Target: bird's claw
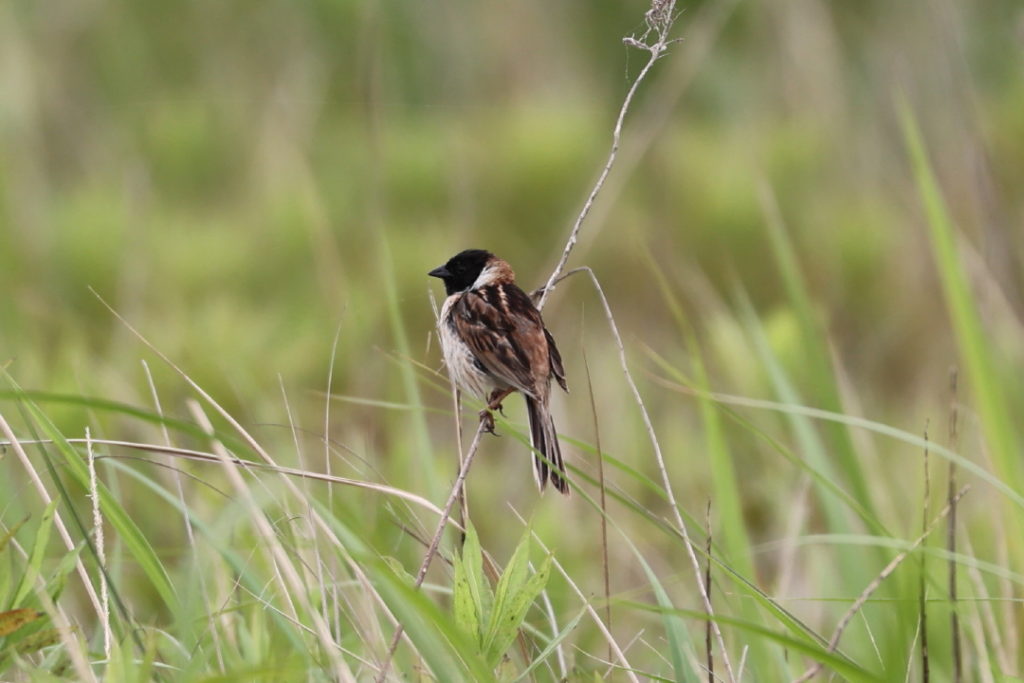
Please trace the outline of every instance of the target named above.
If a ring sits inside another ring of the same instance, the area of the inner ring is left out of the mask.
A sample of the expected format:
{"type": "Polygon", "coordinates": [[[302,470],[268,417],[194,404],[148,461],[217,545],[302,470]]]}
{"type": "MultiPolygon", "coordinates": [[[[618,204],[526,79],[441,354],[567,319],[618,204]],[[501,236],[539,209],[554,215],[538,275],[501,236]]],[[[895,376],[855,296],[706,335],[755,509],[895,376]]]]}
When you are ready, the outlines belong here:
{"type": "Polygon", "coordinates": [[[495,436],[500,436],[495,430],[495,422],[494,417],[490,409],[485,409],[480,411],[479,416],[483,431],[491,434],[495,436]]]}

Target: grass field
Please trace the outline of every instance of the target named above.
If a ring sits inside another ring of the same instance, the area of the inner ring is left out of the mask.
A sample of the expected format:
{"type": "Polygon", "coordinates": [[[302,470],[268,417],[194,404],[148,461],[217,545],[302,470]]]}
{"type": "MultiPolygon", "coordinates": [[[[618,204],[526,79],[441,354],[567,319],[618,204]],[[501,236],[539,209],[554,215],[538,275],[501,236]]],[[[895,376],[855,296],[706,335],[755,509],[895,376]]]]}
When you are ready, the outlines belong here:
{"type": "Polygon", "coordinates": [[[433,327],[441,288],[425,274],[464,247],[487,247],[511,262],[527,290],[545,283],[609,151],[618,108],[647,56],[621,42],[643,31],[644,3],[283,2],[14,1],[0,4],[0,543],[0,681],[708,680],[709,646],[716,680],[1011,681],[1024,679],[1024,194],[1024,8],[1009,0],[836,3],[711,0],[681,4],[672,46],[641,85],[625,123],[618,158],[567,265],[591,267],[612,313],[585,274],[563,281],[543,310],[564,357],[571,393],[556,396],[554,410],[575,491],[567,500],[533,486],[523,401],[511,397],[497,437],[483,437],[466,481],[470,534],[449,527],[420,589],[415,579],[475,429],[476,404],[463,402],[461,441],[433,327]],[[397,623],[405,632],[389,658],[397,623]]]}

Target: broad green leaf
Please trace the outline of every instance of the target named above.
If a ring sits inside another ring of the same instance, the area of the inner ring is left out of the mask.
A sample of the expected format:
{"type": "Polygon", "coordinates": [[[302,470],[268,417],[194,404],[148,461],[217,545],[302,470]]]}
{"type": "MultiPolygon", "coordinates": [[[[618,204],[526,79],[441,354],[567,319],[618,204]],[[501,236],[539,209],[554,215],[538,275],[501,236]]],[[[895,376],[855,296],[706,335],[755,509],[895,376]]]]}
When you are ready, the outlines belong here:
{"type": "Polygon", "coordinates": [[[489,581],[483,572],[483,555],[477,532],[471,523],[467,523],[466,536],[463,551],[464,568],[467,575],[468,585],[481,625],[487,622],[492,608],[494,596],[489,581]]]}
{"type": "Polygon", "coordinates": [[[520,589],[510,595],[489,650],[484,651],[490,662],[497,663],[514,641],[521,625],[529,609],[538,596],[545,588],[550,577],[552,560],[549,554],[535,573],[530,576],[522,585],[520,589]]]}
{"type": "Polygon", "coordinates": [[[453,612],[456,623],[466,636],[479,644],[481,616],[474,601],[464,561],[456,553],[453,557],[454,565],[453,612]]]}
{"type": "MultiPolygon", "coordinates": [[[[493,659],[495,644],[508,630],[510,607],[514,595],[520,590],[527,579],[529,570],[530,528],[528,527],[516,548],[496,587],[494,601],[482,643],[482,650],[489,661],[493,659]]],[[[517,629],[520,624],[514,623],[513,630],[517,629]]],[[[497,652],[499,657],[504,652],[497,652]]]]}

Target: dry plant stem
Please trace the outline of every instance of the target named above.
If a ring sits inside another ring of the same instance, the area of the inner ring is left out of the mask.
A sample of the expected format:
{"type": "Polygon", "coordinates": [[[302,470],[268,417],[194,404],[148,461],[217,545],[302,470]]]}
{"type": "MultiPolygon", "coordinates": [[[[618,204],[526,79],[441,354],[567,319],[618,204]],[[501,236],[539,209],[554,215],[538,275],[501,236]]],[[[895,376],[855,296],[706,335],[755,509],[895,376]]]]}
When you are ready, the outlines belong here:
{"type": "MultiPolygon", "coordinates": [[[[243,460],[235,457],[229,457],[230,462],[236,466],[272,472],[295,477],[362,488],[397,497],[416,504],[438,515],[442,514],[441,509],[428,500],[410,492],[390,486],[291,468],[260,462],[243,460]]],[[[216,455],[199,451],[169,446],[103,439],[92,439],[92,443],[149,452],[163,453],[186,459],[209,463],[220,463],[221,459],[216,455]]],[[[52,443],[52,440],[19,440],[20,444],[52,443]]],[[[68,444],[85,443],[85,439],[67,439],[68,444]]],[[[12,445],[12,441],[0,441],[0,446],[12,445]]]]}
{"type": "MultiPolygon", "coordinates": [[[[456,442],[458,453],[459,470],[463,469],[465,458],[464,447],[462,435],[462,419],[460,407],[461,399],[461,392],[457,387],[452,379],[450,379],[452,386],[453,403],[456,434],[456,442]]],[[[460,487],[458,499],[459,507],[459,521],[462,528],[462,533],[460,539],[460,548],[464,543],[469,514],[467,493],[465,487],[460,487]]]]}
{"type": "MultiPolygon", "coordinates": [[[[895,556],[885,568],[872,580],[847,611],[840,620],[826,648],[826,653],[833,653],[837,649],[839,641],[850,622],[885,579],[889,577],[901,563],[923,543],[940,521],[946,517],[950,511],[953,504],[957,503],[971,487],[965,486],[956,495],[927,526],[922,534],[908,547],[895,556]]],[[[816,662],[793,683],[802,683],[812,678],[823,669],[822,662],[816,662]]]]}
{"type": "Polygon", "coordinates": [[[736,679],[742,682],[747,656],[749,652],[749,645],[744,645],[741,652],[739,664],[737,670],[736,679]]]}
{"type": "MultiPolygon", "coordinates": [[[[962,657],[959,618],[957,607],[957,565],[955,560],[956,544],[957,509],[954,493],[956,489],[956,464],[950,461],[948,471],[948,483],[947,496],[950,508],[950,513],[947,528],[947,549],[949,553],[948,587],[951,609],[950,622],[954,676],[954,683],[959,683],[962,679],[962,657]]],[[[951,450],[956,450],[958,443],[958,419],[957,398],[958,372],[955,366],[950,372],[950,409],[948,429],[948,445],[951,450]]]]}
{"type": "MultiPolygon", "coordinates": [[[[704,578],[705,590],[710,599],[712,592],[711,564],[712,537],[710,517],[711,513],[711,501],[709,500],[707,504],[705,521],[706,525],[706,551],[707,561],[705,567],[705,574],[704,578]]],[[[708,619],[705,624],[705,636],[706,658],[708,673],[708,679],[709,683],[715,683],[714,668],[714,661],[712,643],[711,619],[708,619]]]]}
{"type": "MultiPolygon", "coordinates": [[[[920,560],[919,595],[919,624],[921,635],[921,651],[922,679],[923,683],[928,683],[930,679],[930,674],[927,627],[926,592],[926,555],[922,553],[920,560]]],[[[929,454],[927,444],[924,450],[924,495],[922,521],[922,533],[926,533],[930,502],[930,478],[928,456],[929,454]]],[[[929,440],[927,424],[923,435],[926,445],[929,440]]],[[[950,514],[954,509],[950,507],[950,514]]]]}
{"type": "Polygon", "coordinates": [[[545,285],[537,309],[542,310],[578,239],[579,232],[597,197],[601,191],[614,164],[619,148],[623,124],[635,94],[655,63],[662,55],[671,41],[668,36],[675,18],[675,0],[662,3],[655,0],[651,5],[665,5],[648,12],[648,34],[653,29],[658,39],[652,44],[642,42],[647,33],[640,40],[630,37],[624,38],[624,43],[629,46],[648,51],[650,55],[648,61],[634,80],[625,97],[619,112],[613,132],[612,146],[607,160],[599,176],[574,224],[568,240],[558,263],[545,285]],[[662,16],[655,16],[653,24],[651,18],[655,10],[662,16]]]}
{"type": "MultiPolygon", "coordinates": [[[[1004,637],[1003,630],[998,625],[993,607],[993,599],[977,566],[969,565],[967,569],[969,578],[974,588],[976,596],[982,599],[978,603],[978,610],[979,616],[974,620],[979,623],[975,631],[980,631],[980,636],[976,636],[976,640],[979,644],[977,652],[995,651],[994,663],[1003,671],[1014,671],[1015,656],[1007,652],[1003,641],[1004,637]]],[[[964,555],[968,557],[976,557],[973,546],[968,535],[964,540],[965,550],[964,555]]],[[[985,678],[991,679],[991,668],[979,665],[979,670],[985,678]]]]}
{"type": "Polygon", "coordinates": [[[640,410],[653,449],[663,485],[678,529],[682,537],[702,600],[705,611],[709,615],[715,637],[729,681],[736,681],[729,656],[719,626],[713,619],[714,613],[710,598],[704,584],[701,567],[675,497],[662,452],[648,412],[628,366],[624,346],[608,302],[596,276],[588,266],[582,269],[588,273],[603,305],[607,320],[618,350],[621,366],[634,398],[640,410]]]}
{"type": "MultiPolygon", "coordinates": [[[[442,511],[438,526],[418,571],[414,585],[417,589],[421,586],[431,563],[437,553],[441,538],[449,520],[452,509],[462,487],[473,459],[479,447],[481,438],[485,431],[485,424],[482,419],[460,469],[459,474],[442,511]]],[[[393,656],[404,630],[404,625],[398,624],[377,677],[376,682],[382,683],[386,678],[393,656]]]]}
{"type": "MultiPolygon", "coordinates": [[[[544,604],[544,608],[548,618],[549,625],[551,626],[552,638],[556,638],[560,632],[553,604],[550,599],[547,588],[541,592],[541,598],[544,604]]],[[[555,650],[556,656],[558,663],[560,674],[559,680],[568,680],[568,668],[562,642],[559,642],[555,650]]],[[[531,571],[536,571],[531,563],[530,567],[531,571]]],[[[553,673],[553,669],[549,665],[549,669],[553,673]]]]}
{"type": "Polygon", "coordinates": [[[721,0],[717,2],[703,3],[699,9],[690,4],[696,11],[688,17],[685,42],[660,80],[658,89],[654,87],[640,110],[634,113],[632,134],[616,162],[617,174],[610,177],[602,191],[604,201],[596,206],[588,217],[589,231],[581,236],[580,243],[584,247],[598,238],[607,225],[617,199],[628,185],[628,179],[667,128],[678,103],[698,75],[703,73],[702,68],[712,53],[715,43],[740,0],[721,0]]]}
{"type": "Polygon", "coordinates": [[[916,651],[918,638],[920,637],[921,625],[920,621],[916,624],[914,636],[911,642],[907,661],[905,671],[904,683],[910,683],[914,658],[916,651]]]}
{"type": "Polygon", "coordinates": [[[90,481],[89,485],[97,559],[100,565],[99,579],[100,583],[100,597],[102,608],[101,620],[103,629],[105,658],[109,661],[111,654],[112,634],[110,624],[109,600],[106,570],[105,542],[102,518],[100,509],[95,460],[95,455],[93,450],[90,429],[86,426],[85,431],[89,477],[90,481]]]}

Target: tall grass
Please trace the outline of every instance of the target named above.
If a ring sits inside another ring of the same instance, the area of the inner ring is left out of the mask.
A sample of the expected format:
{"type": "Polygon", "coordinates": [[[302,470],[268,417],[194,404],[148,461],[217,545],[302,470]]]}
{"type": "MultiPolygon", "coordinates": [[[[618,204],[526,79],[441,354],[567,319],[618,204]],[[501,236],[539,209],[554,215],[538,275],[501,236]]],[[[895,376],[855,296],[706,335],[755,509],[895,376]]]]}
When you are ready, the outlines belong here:
{"type": "Polygon", "coordinates": [[[715,0],[687,5],[678,25],[683,39],[658,63],[623,128],[619,167],[595,205],[571,262],[591,265],[612,313],[697,559],[711,567],[710,617],[594,283],[576,276],[557,287],[543,312],[565,356],[571,392],[554,407],[576,494],[567,501],[534,492],[522,409],[510,398],[497,438],[484,439],[467,481],[472,535],[449,529],[420,591],[415,576],[459,465],[450,388],[439,361],[424,273],[461,247],[487,246],[512,261],[525,288],[542,285],[608,145],[616,107],[644,62],[619,43],[640,22],[630,8],[519,3],[515,7],[265,3],[261,6],[7,3],[0,12],[0,356],[0,678],[7,680],[368,680],[379,674],[398,623],[405,628],[388,675],[391,680],[708,680],[705,625],[713,619],[725,641],[711,646],[717,680],[761,681],[793,680],[808,672],[857,681],[922,679],[924,635],[930,680],[954,680],[958,649],[965,680],[1010,681],[1024,672],[1019,604],[1024,578],[1022,432],[1021,200],[1024,81],[1013,32],[1020,8],[997,0],[962,7],[943,1],[844,8],[811,0],[757,4],[715,0]],[[965,493],[947,543],[947,464],[965,493]],[[949,367],[963,380],[950,413],[949,367]],[[102,554],[92,522],[94,500],[104,525],[102,554]],[[929,448],[931,502],[926,506],[923,449],[929,448]],[[86,429],[95,458],[95,484],[87,467],[86,429]],[[153,345],[142,344],[100,297],[153,345]],[[710,551],[703,517],[711,501],[710,551]]]}

